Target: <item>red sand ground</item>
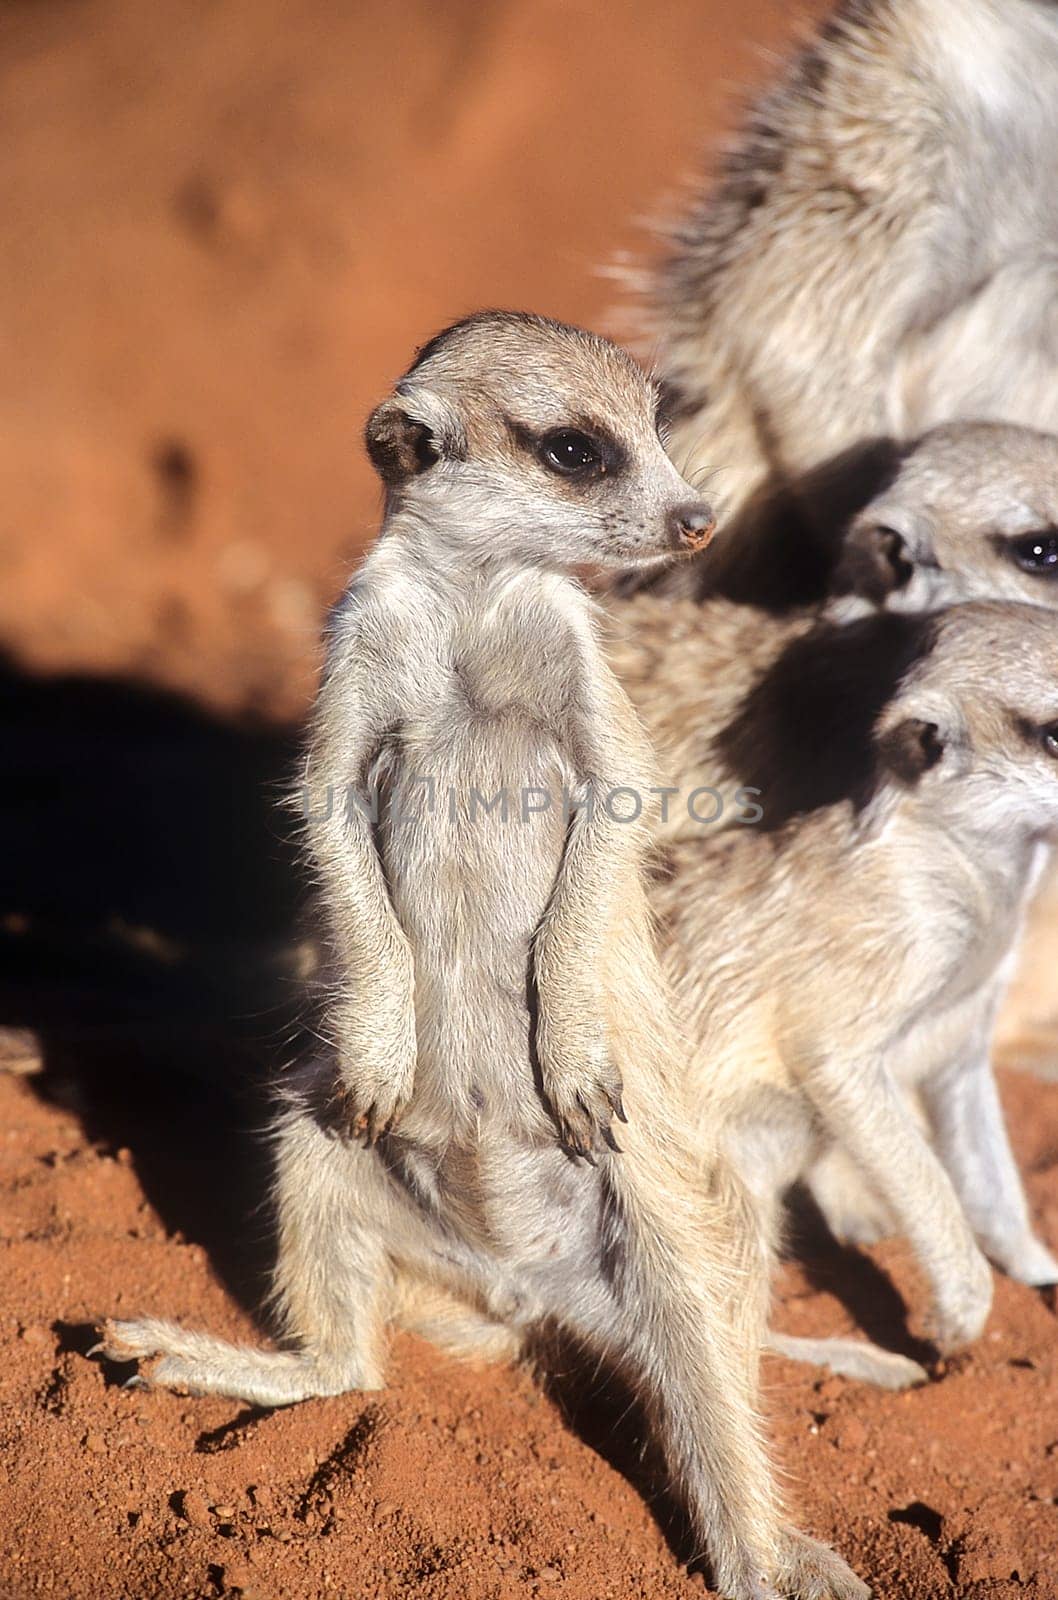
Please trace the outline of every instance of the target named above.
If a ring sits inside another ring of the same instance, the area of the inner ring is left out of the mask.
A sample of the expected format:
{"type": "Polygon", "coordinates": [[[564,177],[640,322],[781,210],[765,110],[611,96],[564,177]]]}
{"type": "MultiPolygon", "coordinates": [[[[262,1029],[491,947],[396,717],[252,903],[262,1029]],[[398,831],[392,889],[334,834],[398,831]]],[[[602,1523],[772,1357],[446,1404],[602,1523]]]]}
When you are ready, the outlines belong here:
{"type": "MultiPolygon", "coordinates": [[[[779,1],[676,0],[349,5],[326,0],[11,0],[0,12],[3,391],[0,395],[0,692],[5,728],[0,806],[0,1023],[31,1024],[44,1040],[44,1072],[0,1078],[0,1387],[0,1600],[243,1596],[508,1600],[527,1594],[652,1599],[704,1592],[679,1564],[679,1528],[644,1480],[633,1424],[614,1430],[615,1401],[540,1390],[526,1373],[460,1369],[408,1339],[397,1342],[389,1389],[264,1415],[233,1404],[131,1392],[85,1355],[101,1313],[146,1308],[249,1337],[260,1242],[253,1147],[237,1130],[259,1115],[252,1086],[287,1046],[270,953],[294,914],[294,879],[266,800],[291,759],[283,720],[301,715],[313,683],[320,616],[372,524],[376,495],[357,443],[362,417],[422,336],[477,303],[515,303],[601,325],[617,292],[592,270],[639,240],[626,219],[652,211],[725,117],[737,87],[765,71],[755,47],[786,40],[796,17],[779,1]]],[[[987,1336],[924,1391],[893,1398],[769,1360],[765,1374],[776,1443],[802,1524],[837,1544],[883,1597],[1058,1596],[1058,1339],[1052,1298],[1001,1281],[987,1336]]],[[[902,1249],[888,1246],[871,1257],[820,1254],[782,1276],[782,1323],[801,1332],[863,1327],[908,1350],[924,1296],[902,1249]]],[[[1058,1087],[1010,1073],[1003,1084],[1042,1232],[1058,1246],[1058,1087]]]]}
{"type": "MultiPolygon", "coordinates": [[[[52,1594],[77,1600],[226,1595],[291,1600],[320,1596],[484,1600],[555,1594],[574,1600],[702,1594],[702,1578],[686,1575],[635,1479],[635,1439],[608,1437],[615,1417],[600,1399],[572,1419],[523,1372],[462,1368],[407,1337],[395,1344],[390,1385],[383,1393],[320,1401],[269,1415],[232,1402],[128,1391],[85,1354],[99,1313],[147,1308],[249,1338],[254,1329],[211,1270],[211,1254],[230,1258],[216,1215],[185,1235],[172,1230],[189,1201],[178,1189],[153,1206],[161,1112],[141,1115],[128,1079],[115,1107],[93,1100],[88,1121],[111,1119],[128,1143],[86,1138],[78,1081],[59,1077],[42,1097],[40,1079],[1,1079],[0,1222],[4,1243],[0,1585],[5,1600],[52,1594]]],[[[836,1543],[885,1600],[929,1600],[942,1596],[1043,1600],[1058,1594],[1058,1331],[1049,1297],[1000,1280],[986,1337],[926,1389],[886,1396],[776,1360],[765,1364],[776,1443],[802,1524],[836,1543]]],[[[875,1331],[908,1349],[897,1291],[919,1308],[923,1297],[900,1247],[884,1247],[871,1265],[830,1258],[783,1272],[781,1323],[795,1331],[845,1331],[855,1325],[833,1293],[834,1283],[873,1309],[875,1331]]],[[[1058,1088],[1011,1074],[1004,1085],[1038,1217],[1052,1244],[1058,1241],[1058,1088]]],[[[225,1172],[193,1144],[182,1148],[186,1186],[213,1195],[225,1172]]],[[[167,1112],[164,1124],[180,1139],[187,1125],[167,1112]]]]}

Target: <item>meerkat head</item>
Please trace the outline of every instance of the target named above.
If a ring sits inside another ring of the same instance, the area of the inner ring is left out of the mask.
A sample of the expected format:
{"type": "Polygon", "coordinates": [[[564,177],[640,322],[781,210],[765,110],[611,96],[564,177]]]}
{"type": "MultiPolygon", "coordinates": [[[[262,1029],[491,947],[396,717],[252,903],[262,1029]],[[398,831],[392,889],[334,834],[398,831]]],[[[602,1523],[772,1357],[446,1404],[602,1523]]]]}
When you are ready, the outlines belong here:
{"type": "Polygon", "coordinates": [[[1058,617],[1037,606],[1004,602],[957,604],[926,619],[921,647],[875,726],[875,744],[881,770],[903,787],[920,791],[946,820],[961,817],[977,830],[995,830],[1005,844],[1015,832],[1058,835],[1058,617]]]}
{"type": "Polygon", "coordinates": [[[495,559],[565,568],[585,564],[613,567],[642,565],[704,549],[714,530],[714,515],[668,459],[657,431],[657,392],[628,354],[599,336],[528,314],[487,312],[455,324],[427,343],[392,395],[373,412],[366,426],[366,448],[387,489],[388,510],[427,525],[431,536],[471,560],[495,559]]]}
{"type": "Polygon", "coordinates": [[[834,586],[838,592],[853,592],[889,611],[916,611],[963,600],[1005,598],[1058,607],[1058,436],[1006,424],[962,423],[938,427],[908,449],[889,485],[852,521],[837,568],[834,586]]]}

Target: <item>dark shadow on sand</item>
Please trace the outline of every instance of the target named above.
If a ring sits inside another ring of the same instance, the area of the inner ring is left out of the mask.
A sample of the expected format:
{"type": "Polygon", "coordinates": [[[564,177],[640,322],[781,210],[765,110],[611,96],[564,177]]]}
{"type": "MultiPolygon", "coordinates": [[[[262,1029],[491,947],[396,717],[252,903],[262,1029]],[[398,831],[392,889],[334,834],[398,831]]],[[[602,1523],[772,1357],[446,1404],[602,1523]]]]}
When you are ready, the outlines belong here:
{"type": "Polygon", "coordinates": [[[298,927],[304,891],[291,817],[280,801],[295,769],[296,731],[224,720],[178,695],[124,681],[76,676],[32,677],[0,662],[0,819],[5,845],[0,866],[0,1025],[33,1028],[43,1043],[44,1071],[30,1080],[38,1093],[75,1111],[91,1141],[130,1151],[140,1182],[167,1230],[203,1244],[226,1287],[245,1305],[256,1305],[269,1245],[260,1203],[266,1187],[266,1152],[258,1133],[266,1113],[265,1089],[272,1072],[298,1051],[298,927]]]}

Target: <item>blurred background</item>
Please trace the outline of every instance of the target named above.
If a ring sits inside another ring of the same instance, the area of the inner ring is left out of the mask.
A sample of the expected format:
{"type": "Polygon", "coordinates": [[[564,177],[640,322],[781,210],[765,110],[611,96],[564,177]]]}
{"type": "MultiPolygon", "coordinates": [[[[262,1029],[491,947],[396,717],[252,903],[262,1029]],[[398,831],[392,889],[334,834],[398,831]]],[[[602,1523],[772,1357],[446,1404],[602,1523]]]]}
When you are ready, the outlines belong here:
{"type": "Polygon", "coordinates": [[[375,525],[378,497],[359,442],[363,418],[429,333],[479,305],[517,306],[621,332],[618,286],[599,271],[620,256],[650,250],[644,220],[663,209],[737,115],[745,89],[767,75],[801,19],[823,7],[778,0],[359,0],[8,0],[0,9],[0,197],[6,242],[0,260],[3,359],[0,425],[0,643],[23,669],[117,674],[186,691],[214,708],[286,719],[302,713],[313,687],[319,619],[375,525]]]}
{"type": "Polygon", "coordinates": [[[186,1029],[239,1015],[258,1027],[275,952],[288,940],[299,893],[277,798],[295,760],[297,729],[315,686],[321,619],[376,525],[380,498],[361,446],[362,420],[429,334],[479,305],[520,306],[623,334],[627,293],[604,268],[651,255],[650,218],[667,213],[737,119],[747,91],[772,73],[799,25],[822,6],[773,0],[389,0],[7,0],[0,8],[0,156],[2,379],[0,386],[0,749],[0,1025],[29,1024],[86,1060],[86,1028],[112,1063],[115,1027],[133,1032],[137,1058],[172,1046],[186,1065],[216,1052],[187,1049],[186,1029]]]}

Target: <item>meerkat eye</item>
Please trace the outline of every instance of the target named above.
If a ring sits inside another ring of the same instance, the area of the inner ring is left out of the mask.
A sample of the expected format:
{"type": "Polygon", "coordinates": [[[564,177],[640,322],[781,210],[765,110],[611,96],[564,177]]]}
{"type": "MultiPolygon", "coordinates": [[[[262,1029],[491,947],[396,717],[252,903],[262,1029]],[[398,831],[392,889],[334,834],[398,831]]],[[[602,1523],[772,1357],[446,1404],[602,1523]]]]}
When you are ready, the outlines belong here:
{"type": "Polygon", "coordinates": [[[1058,760],[1058,723],[1043,727],[1040,731],[1040,737],[1044,752],[1058,760]]]}
{"type": "Polygon", "coordinates": [[[549,470],[567,476],[574,476],[602,466],[602,457],[594,441],[585,433],[572,429],[560,429],[544,435],[540,442],[540,459],[549,470]]]}
{"type": "Polygon", "coordinates": [[[1058,531],[1041,531],[1022,536],[1008,541],[1008,551],[1014,562],[1024,571],[1033,575],[1058,576],[1058,531]]]}

